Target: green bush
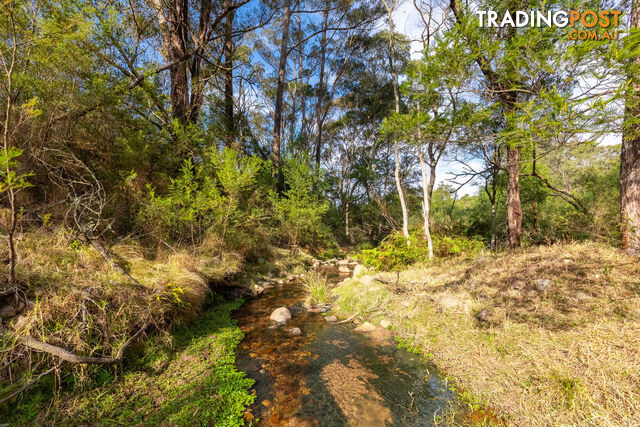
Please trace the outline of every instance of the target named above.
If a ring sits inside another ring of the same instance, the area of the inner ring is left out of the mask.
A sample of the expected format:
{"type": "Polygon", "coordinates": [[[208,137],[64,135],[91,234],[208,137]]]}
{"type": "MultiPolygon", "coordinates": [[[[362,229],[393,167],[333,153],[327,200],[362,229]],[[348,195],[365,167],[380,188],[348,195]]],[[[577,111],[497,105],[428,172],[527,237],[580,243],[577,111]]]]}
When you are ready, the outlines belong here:
{"type": "Polygon", "coordinates": [[[139,221],[148,232],[157,238],[172,242],[196,244],[201,243],[206,234],[214,233],[220,241],[220,251],[228,236],[250,211],[250,207],[246,202],[256,187],[256,176],[262,165],[261,159],[253,157],[240,158],[235,150],[225,149],[220,153],[214,153],[201,163],[196,164],[190,159],[185,160],[178,176],[171,180],[167,194],[159,196],[154,188],[148,186],[148,201],[139,214],[139,221]]]}
{"type": "MultiPolygon", "coordinates": [[[[374,249],[365,249],[355,257],[362,260],[364,264],[377,270],[394,271],[406,266],[421,262],[429,262],[427,242],[419,231],[411,233],[408,244],[402,233],[397,232],[389,235],[374,249]]],[[[434,257],[444,257],[464,254],[473,255],[479,252],[485,245],[482,241],[470,239],[463,237],[433,237],[434,257]]]]}
{"type": "Polygon", "coordinates": [[[274,210],[274,215],[280,226],[280,230],[293,252],[301,245],[317,245],[322,242],[322,246],[326,245],[327,240],[331,238],[330,229],[323,223],[323,216],[329,208],[329,203],[321,197],[318,189],[320,185],[320,180],[316,170],[307,159],[290,158],[286,162],[283,169],[286,189],[281,196],[272,191],[270,197],[274,210]]]}

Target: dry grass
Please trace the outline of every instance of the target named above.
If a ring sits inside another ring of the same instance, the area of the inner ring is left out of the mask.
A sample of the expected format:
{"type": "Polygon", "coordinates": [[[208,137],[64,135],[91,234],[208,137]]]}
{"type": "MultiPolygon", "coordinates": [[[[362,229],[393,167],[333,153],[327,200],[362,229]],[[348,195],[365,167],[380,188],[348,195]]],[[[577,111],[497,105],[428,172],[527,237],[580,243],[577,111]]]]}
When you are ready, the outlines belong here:
{"type": "Polygon", "coordinates": [[[374,282],[367,287],[362,281],[348,281],[337,292],[348,297],[338,299],[346,315],[352,313],[348,303],[358,297],[358,309],[364,317],[391,319],[395,333],[430,356],[473,403],[483,403],[496,408],[511,425],[640,425],[640,260],[628,257],[618,250],[604,245],[585,243],[535,248],[507,254],[482,254],[474,259],[452,259],[440,261],[429,267],[414,267],[401,273],[399,283],[395,285],[395,275],[389,275],[390,285],[374,282]],[[542,292],[536,288],[535,281],[542,278],[552,280],[554,284],[542,292]],[[483,309],[490,310],[491,316],[488,322],[478,321],[474,315],[483,309]],[[442,304],[444,297],[459,304],[442,304]]]}
{"type": "Polygon", "coordinates": [[[205,247],[196,253],[168,250],[151,256],[135,241],[122,242],[111,247],[112,254],[127,271],[144,286],[137,286],[109,266],[95,249],[76,240],[68,230],[60,229],[56,231],[39,231],[26,233],[20,238],[17,249],[20,257],[17,267],[17,276],[25,290],[23,297],[30,301],[30,305],[23,315],[12,318],[8,335],[3,339],[1,379],[6,381],[8,376],[7,366],[11,363],[22,364],[22,370],[28,369],[33,358],[26,358],[22,348],[12,345],[18,336],[27,335],[82,355],[97,355],[112,356],[129,336],[144,325],[151,324],[160,328],[194,318],[200,311],[209,291],[208,281],[239,271],[241,264],[240,257],[226,253],[221,260],[206,255],[208,251],[205,247]]]}

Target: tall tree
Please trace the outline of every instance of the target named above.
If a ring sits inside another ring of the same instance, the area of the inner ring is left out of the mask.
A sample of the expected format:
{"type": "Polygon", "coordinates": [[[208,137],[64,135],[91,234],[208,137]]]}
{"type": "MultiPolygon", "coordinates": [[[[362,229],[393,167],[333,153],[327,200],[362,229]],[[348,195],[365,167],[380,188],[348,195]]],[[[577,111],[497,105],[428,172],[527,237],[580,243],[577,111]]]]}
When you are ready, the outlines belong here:
{"type": "MultiPolygon", "coordinates": [[[[393,14],[399,3],[395,0],[382,0],[387,12],[389,53],[388,51],[389,67],[392,78],[395,106],[395,113],[397,116],[400,112],[400,98],[398,76],[398,71],[394,65],[395,47],[394,41],[395,33],[393,18],[393,14]]],[[[408,246],[409,244],[408,210],[400,177],[400,159],[398,141],[394,138],[393,144],[394,144],[395,167],[394,174],[395,182],[401,206],[402,214],[402,229],[408,246]]]]}
{"type": "Polygon", "coordinates": [[[284,6],[281,27],[281,36],[277,86],[274,113],[273,137],[272,146],[272,155],[274,163],[274,167],[276,171],[280,168],[280,156],[282,129],[283,103],[288,53],[289,31],[290,20],[292,13],[291,4],[291,0],[284,0],[284,6]]]}
{"type": "Polygon", "coordinates": [[[630,56],[627,71],[629,82],[627,89],[625,116],[625,121],[620,159],[620,174],[621,190],[620,205],[622,240],[622,247],[632,253],[640,256],[640,43],[638,43],[640,35],[640,0],[632,0],[631,11],[629,18],[630,32],[625,41],[628,47],[630,56]]]}

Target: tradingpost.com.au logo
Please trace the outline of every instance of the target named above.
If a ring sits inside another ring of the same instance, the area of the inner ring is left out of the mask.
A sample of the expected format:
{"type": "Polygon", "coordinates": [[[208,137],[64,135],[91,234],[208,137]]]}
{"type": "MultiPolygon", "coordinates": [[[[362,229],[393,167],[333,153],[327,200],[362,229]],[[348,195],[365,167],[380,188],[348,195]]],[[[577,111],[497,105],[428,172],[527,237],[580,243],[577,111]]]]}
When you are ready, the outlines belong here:
{"type": "Polygon", "coordinates": [[[525,27],[529,26],[533,28],[542,26],[562,28],[569,26],[573,28],[568,34],[568,38],[572,40],[617,40],[619,23],[622,12],[618,10],[604,10],[597,12],[592,10],[578,11],[574,10],[570,11],[551,11],[543,12],[538,10],[528,11],[517,11],[513,12],[507,11],[501,16],[495,11],[480,10],[476,12],[481,27],[525,27]],[[575,27],[581,24],[585,29],[576,29],[575,27]],[[606,29],[598,33],[597,27],[606,29]]]}

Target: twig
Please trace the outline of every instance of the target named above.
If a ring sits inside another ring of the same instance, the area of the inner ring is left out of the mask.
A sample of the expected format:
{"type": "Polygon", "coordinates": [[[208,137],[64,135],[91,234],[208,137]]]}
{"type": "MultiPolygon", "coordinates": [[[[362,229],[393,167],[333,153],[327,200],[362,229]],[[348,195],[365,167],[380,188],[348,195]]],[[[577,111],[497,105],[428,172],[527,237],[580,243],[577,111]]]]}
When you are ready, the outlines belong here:
{"type": "Polygon", "coordinates": [[[58,365],[54,365],[53,367],[46,371],[38,375],[35,379],[24,385],[8,395],[0,399],[0,404],[12,398],[26,390],[40,381],[41,378],[50,373],[58,368],[58,365]]]}

